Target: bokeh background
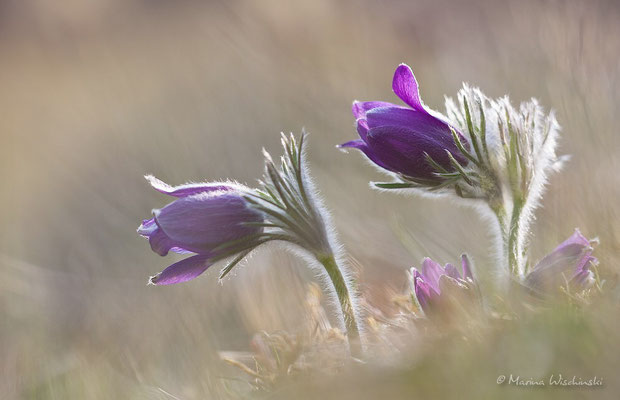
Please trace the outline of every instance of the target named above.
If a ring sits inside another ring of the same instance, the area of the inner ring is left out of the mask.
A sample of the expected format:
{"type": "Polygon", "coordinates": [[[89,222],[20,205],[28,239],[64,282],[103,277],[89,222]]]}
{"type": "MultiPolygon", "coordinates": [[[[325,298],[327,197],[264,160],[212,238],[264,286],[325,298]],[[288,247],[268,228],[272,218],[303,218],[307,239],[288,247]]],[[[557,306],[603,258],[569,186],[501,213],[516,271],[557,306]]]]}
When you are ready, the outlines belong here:
{"type": "MultiPolygon", "coordinates": [[[[596,252],[603,270],[615,271],[620,247],[620,137],[616,118],[620,109],[620,7],[617,1],[335,1],[229,0],[223,1],[71,0],[1,0],[0,7],[0,399],[219,399],[229,395],[222,381],[235,374],[219,362],[218,350],[246,350],[254,331],[295,330],[301,321],[307,283],[317,280],[304,264],[280,249],[262,250],[220,286],[217,267],[188,284],[168,287],[146,286],[147,278],[174,261],[156,256],[135,232],[139,222],[167,200],[149,187],[141,176],[149,172],[170,183],[229,178],[253,184],[262,172],[261,147],[279,154],[279,132],[308,130],[310,165],[369,302],[379,309],[407,287],[405,271],[426,256],[452,263],[465,250],[473,257],[482,280],[491,268],[487,229],[474,212],[446,201],[403,197],[370,190],[368,181],[382,178],[358,153],[341,154],[334,145],[356,137],[349,105],[353,99],[398,101],[391,91],[392,72],[401,61],[411,65],[421,85],[422,97],[429,106],[443,111],[443,94],[454,96],[464,80],[480,87],[490,96],[510,95],[514,103],[536,96],[547,109],[554,108],[563,131],[559,153],[573,155],[564,171],[553,176],[533,230],[532,259],[538,259],[579,227],[586,236],[601,238],[596,252]]],[[[488,397],[543,394],[496,387],[497,370],[471,368],[487,356],[497,368],[517,354],[529,356],[533,364],[552,363],[536,347],[524,349],[499,342],[483,353],[464,354],[461,358],[472,376],[455,379],[455,393],[496,393],[488,397]]],[[[395,393],[433,395],[428,386],[418,393],[410,382],[429,383],[433,376],[396,373],[392,378],[370,374],[348,378],[349,388],[361,384],[362,391],[352,398],[364,398],[373,376],[395,393]]],[[[587,373],[605,373],[606,387],[594,392],[575,390],[554,392],[563,396],[613,396],[618,369],[604,367],[607,352],[595,351],[587,373]]],[[[612,306],[606,320],[618,320],[618,310],[612,306]]],[[[567,357],[565,369],[583,359],[567,357]]],[[[619,333],[615,325],[600,333],[619,333]]]]}

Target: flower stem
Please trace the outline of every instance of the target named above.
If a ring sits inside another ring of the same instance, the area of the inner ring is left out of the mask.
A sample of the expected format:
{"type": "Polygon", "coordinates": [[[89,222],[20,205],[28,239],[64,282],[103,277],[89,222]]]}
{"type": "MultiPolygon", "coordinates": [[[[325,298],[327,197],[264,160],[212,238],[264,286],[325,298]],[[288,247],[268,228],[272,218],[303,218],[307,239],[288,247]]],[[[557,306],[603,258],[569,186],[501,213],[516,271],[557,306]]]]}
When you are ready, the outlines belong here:
{"type": "Polygon", "coordinates": [[[352,300],[352,289],[349,285],[336,261],[336,259],[333,254],[317,255],[318,261],[323,265],[332,283],[341,307],[347,336],[348,338],[351,355],[354,357],[360,357],[362,352],[359,328],[356,315],[355,304],[352,300]]]}
{"type": "Polygon", "coordinates": [[[523,222],[522,220],[523,202],[515,199],[512,205],[510,214],[506,212],[506,208],[502,206],[492,207],[491,208],[496,217],[499,227],[501,237],[497,239],[501,242],[501,253],[498,260],[501,267],[507,268],[512,276],[522,276],[524,273],[525,261],[522,247],[525,239],[523,236],[527,234],[526,230],[521,226],[523,222]]]}
{"type": "Polygon", "coordinates": [[[520,275],[524,273],[523,268],[524,263],[523,256],[521,252],[521,244],[524,238],[520,237],[521,231],[520,227],[521,217],[521,212],[523,208],[522,203],[515,201],[513,208],[512,215],[509,227],[507,247],[508,251],[509,264],[510,270],[513,275],[520,275]]]}

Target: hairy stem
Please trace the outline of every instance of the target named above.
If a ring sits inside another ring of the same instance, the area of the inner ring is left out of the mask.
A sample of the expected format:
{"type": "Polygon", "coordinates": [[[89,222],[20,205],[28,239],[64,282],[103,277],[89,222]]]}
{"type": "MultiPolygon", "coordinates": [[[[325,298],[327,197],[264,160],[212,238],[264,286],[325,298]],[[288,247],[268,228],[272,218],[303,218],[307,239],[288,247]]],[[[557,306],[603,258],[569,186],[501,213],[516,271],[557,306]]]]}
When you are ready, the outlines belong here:
{"type": "Polygon", "coordinates": [[[512,216],[510,221],[507,246],[508,250],[509,264],[511,274],[520,276],[523,272],[523,256],[520,250],[523,239],[520,236],[522,231],[520,226],[521,218],[521,212],[523,208],[521,201],[515,201],[513,207],[512,216]]]}
{"type": "Polygon", "coordinates": [[[324,267],[332,283],[341,307],[347,336],[348,338],[351,355],[354,357],[360,357],[362,351],[360,337],[360,333],[356,315],[355,304],[352,300],[352,290],[344,276],[340,267],[339,267],[333,254],[318,255],[317,258],[324,267]]]}
{"type": "Polygon", "coordinates": [[[526,232],[521,225],[522,221],[521,214],[523,210],[523,202],[516,198],[512,205],[510,214],[503,205],[491,206],[491,208],[496,217],[499,227],[501,237],[497,239],[501,244],[501,253],[499,256],[499,265],[503,268],[507,268],[512,276],[520,276],[524,274],[524,267],[525,263],[524,256],[520,250],[525,238],[522,237],[526,232]]]}

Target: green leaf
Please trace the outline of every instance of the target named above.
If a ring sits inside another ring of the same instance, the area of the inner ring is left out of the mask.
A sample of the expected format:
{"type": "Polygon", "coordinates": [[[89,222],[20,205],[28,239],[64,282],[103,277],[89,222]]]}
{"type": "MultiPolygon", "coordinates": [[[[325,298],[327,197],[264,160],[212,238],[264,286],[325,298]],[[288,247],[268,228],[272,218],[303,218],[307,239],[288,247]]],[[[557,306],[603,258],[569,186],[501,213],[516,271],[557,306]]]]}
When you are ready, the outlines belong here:
{"type": "Polygon", "coordinates": [[[464,170],[464,169],[448,150],[446,150],[447,153],[451,163],[454,167],[461,175],[466,182],[471,185],[473,185],[473,183],[464,170]]]}
{"type": "Polygon", "coordinates": [[[448,171],[440,165],[426,152],[424,152],[424,156],[428,164],[436,170],[437,172],[442,173],[448,173],[448,171]]]}
{"type": "Polygon", "coordinates": [[[478,142],[478,138],[474,128],[468,103],[465,97],[463,98],[464,104],[466,117],[467,121],[467,125],[470,136],[472,140],[472,144],[475,152],[478,158],[478,160],[482,160],[482,158],[479,147],[478,142]]]}
{"type": "Polygon", "coordinates": [[[218,279],[221,281],[233,268],[235,266],[247,256],[253,249],[252,249],[241,252],[220,271],[220,275],[218,279]]]}
{"type": "Polygon", "coordinates": [[[461,141],[458,135],[455,130],[451,127],[450,126],[450,130],[455,144],[461,153],[468,159],[478,166],[480,165],[478,161],[466,150],[461,141]]]}
{"type": "Polygon", "coordinates": [[[379,188],[386,189],[393,189],[414,188],[418,188],[422,186],[422,185],[415,183],[396,182],[392,183],[388,182],[384,183],[378,182],[373,182],[373,185],[379,188]]]}
{"type": "Polygon", "coordinates": [[[430,191],[436,191],[457,183],[461,178],[460,174],[457,175],[459,176],[451,179],[447,179],[439,185],[429,188],[430,191]]]}

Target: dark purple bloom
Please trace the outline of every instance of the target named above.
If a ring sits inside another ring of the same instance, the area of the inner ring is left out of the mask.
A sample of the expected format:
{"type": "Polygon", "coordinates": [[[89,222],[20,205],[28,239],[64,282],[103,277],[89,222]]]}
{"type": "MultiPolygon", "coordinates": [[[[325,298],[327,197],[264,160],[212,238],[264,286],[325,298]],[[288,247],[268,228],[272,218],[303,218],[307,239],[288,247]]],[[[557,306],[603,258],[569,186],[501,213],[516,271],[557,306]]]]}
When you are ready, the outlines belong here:
{"type": "Polygon", "coordinates": [[[550,294],[555,293],[562,287],[567,287],[574,290],[582,290],[591,287],[595,281],[591,267],[599,262],[592,254],[593,250],[591,241],[586,238],[576,229],[574,234],[558,246],[549,254],[539,261],[529,274],[526,277],[524,282],[526,286],[541,294],[550,294]]]}
{"type": "Polygon", "coordinates": [[[449,294],[444,293],[447,285],[464,289],[465,290],[469,288],[474,284],[470,261],[467,256],[463,253],[461,263],[461,273],[451,264],[446,264],[444,268],[439,264],[429,258],[425,258],[422,263],[422,267],[419,272],[416,268],[412,268],[413,287],[415,296],[419,305],[426,314],[432,313],[441,308],[443,304],[447,304],[446,298],[449,294]]]}
{"type": "MultiPolygon", "coordinates": [[[[465,166],[467,160],[461,153],[454,142],[450,124],[429,112],[420,99],[417,81],[409,66],[402,64],[395,71],[392,86],[394,93],[410,107],[405,107],[385,102],[374,101],[353,103],[352,111],[356,119],[356,127],[360,138],[340,145],[345,148],[355,148],[361,151],[375,164],[389,171],[401,174],[406,177],[422,179],[435,179],[434,170],[425,158],[425,152],[439,165],[450,172],[454,170],[447,153],[448,150],[458,162],[465,166]]],[[[469,148],[468,141],[453,127],[465,147],[469,148]]]]}
{"type": "Polygon", "coordinates": [[[161,192],[178,198],[161,209],[152,210],[154,217],[144,221],[138,229],[139,234],[148,238],[153,251],[162,256],[167,255],[169,251],[184,254],[197,254],[170,266],[160,274],[151,279],[151,283],[162,285],[182,282],[195,278],[206,270],[210,265],[210,260],[219,254],[214,250],[221,245],[260,233],[262,228],[248,225],[247,223],[263,221],[263,217],[261,213],[249,207],[242,195],[245,188],[234,183],[211,183],[189,184],[172,187],[149,175],[147,178],[153,187],[161,192]]]}

